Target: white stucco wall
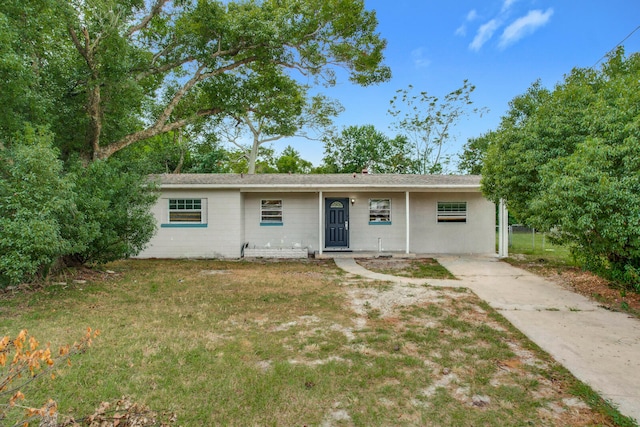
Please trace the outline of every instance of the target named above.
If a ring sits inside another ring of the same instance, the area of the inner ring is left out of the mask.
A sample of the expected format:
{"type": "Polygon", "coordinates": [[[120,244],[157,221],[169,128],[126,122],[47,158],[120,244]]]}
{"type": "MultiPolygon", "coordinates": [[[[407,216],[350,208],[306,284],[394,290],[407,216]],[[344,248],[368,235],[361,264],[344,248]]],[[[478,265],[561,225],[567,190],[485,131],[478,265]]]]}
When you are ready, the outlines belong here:
{"type": "Polygon", "coordinates": [[[318,250],[318,193],[244,193],[244,241],[248,243],[250,247],[268,247],[277,248],[284,247],[289,248],[294,247],[309,248],[310,252],[318,250]],[[260,209],[262,199],[278,199],[283,201],[283,225],[261,225],[260,209]]]}
{"type": "MultiPolygon", "coordinates": [[[[323,192],[322,211],[318,210],[318,192],[300,193],[291,192],[275,193],[242,193],[238,190],[164,190],[153,210],[158,222],[157,232],[139,258],[237,258],[241,256],[241,247],[245,242],[251,247],[289,248],[294,247],[308,248],[311,253],[319,250],[319,244],[324,245],[324,236],[318,236],[318,225],[320,220],[324,224],[324,198],[341,198],[354,199],[354,204],[349,203],[349,250],[377,252],[380,244],[383,251],[405,252],[406,248],[406,201],[404,192],[323,192]],[[168,202],[170,198],[186,199],[195,198],[206,200],[206,227],[162,227],[168,220],[168,202]],[[260,225],[260,208],[262,199],[281,199],[283,203],[283,224],[275,226],[260,225]],[[391,198],[391,224],[369,224],[369,201],[373,198],[391,198]]],[[[410,193],[410,252],[430,254],[483,253],[495,253],[495,206],[476,192],[438,193],[410,193]],[[467,223],[437,223],[437,205],[438,201],[467,202],[467,223]]]]}
{"type": "Polygon", "coordinates": [[[152,211],[158,222],[156,234],[151,240],[147,248],[137,258],[236,258],[240,257],[243,238],[242,215],[243,208],[240,191],[163,190],[162,194],[152,211]],[[162,224],[168,224],[168,202],[169,198],[184,199],[201,199],[206,200],[206,227],[163,227],[162,224]]]}
{"type": "Polygon", "coordinates": [[[495,253],[495,206],[478,193],[413,193],[410,197],[410,251],[417,253],[439,253],[446,254],[469,253],[478,253],[482,254],[495,253]],[[467,201],[467,223],[437,223],[437,202],[464,202],[467,201]]]}

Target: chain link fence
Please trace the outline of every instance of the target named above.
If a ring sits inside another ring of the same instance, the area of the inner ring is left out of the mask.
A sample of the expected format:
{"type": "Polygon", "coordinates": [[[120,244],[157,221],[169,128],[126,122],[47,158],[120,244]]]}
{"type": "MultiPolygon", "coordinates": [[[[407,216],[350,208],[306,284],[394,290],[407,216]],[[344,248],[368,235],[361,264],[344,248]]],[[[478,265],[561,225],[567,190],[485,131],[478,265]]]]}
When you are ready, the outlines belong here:
{"type": "Polygon", "coordinates": [[[553,244],[548,237],[547,233],[540,232],[531,227],[519,224],[509,225],[508,232],[508,237],[509,251],[513,253],[544,255],[551,255],[555,254],[559,255],[569,253],[565,247],[553,244]]]}
{"type": "MultiPolygon", "coordinates": [[[[552,255],[569,255],[568,249],[562,246],[554,244],[551,242],[547,233],[540,232],[531,227],[519,224],[513,224],[508,227],[508,238],[509,252],[514,254],[543,255],[551,256],[552,255]]],[[[498,228],[496,228],[496,236],[498,236],[498,228]]]]}

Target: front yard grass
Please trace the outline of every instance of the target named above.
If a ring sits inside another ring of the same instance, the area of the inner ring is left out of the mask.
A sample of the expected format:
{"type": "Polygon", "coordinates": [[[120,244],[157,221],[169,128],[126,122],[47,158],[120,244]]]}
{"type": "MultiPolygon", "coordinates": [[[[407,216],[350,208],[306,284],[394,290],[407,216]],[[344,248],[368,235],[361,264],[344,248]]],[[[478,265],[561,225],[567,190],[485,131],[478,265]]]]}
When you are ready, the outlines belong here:
{"type": "Polygon", "coordinates": [[[102,332],[88,352],[74,357],[72,366],[61,368],[56,380],[41,382],[26,390],[27,403],[37,406],[50,397],[58,402],[61,414],[91,414],[101,401],[113,401],[125,395],[158,411],[174,412],[182,426],[238,425],[331,425],[336,426],[365,425],[634,425],[604,404],[604,409],[593,409],[585,404],[603,405],[597,396],[527,340],[491,308],[465,289],[448,289],[374,282],[344,275],[331,261],[285,262],[252,262],[132,260],[108,265],[115,273],[81,283],[52,284],[38,291],[2,297],[0,335],[15,335],[24,328],[41,341],[57,346],[74,340],[89,326],[102,332]]]}
{"type": "MultiPolygon", "coordinates": [[[[515,232],[511,234],[510,239],[509,252],[514,253],[532,256],[532,257],[545,258],[562,265],[576,265],[576,262],[568,247],[551,243],[549,239],[545,233],[528,231],[529,232],[515,232]]],[[[498,239],[498,235],[496,232],[496,239],[498,239]]]]}
{"type": "Polygon", "coordinates": [[[361,258],[356,261],[361,265],[370,270],[380,273],[404,277],[417,278],[446,279],[455,279],[455,277],[434,258],[390,258],[386,259],[382,258],[361,258]]]}

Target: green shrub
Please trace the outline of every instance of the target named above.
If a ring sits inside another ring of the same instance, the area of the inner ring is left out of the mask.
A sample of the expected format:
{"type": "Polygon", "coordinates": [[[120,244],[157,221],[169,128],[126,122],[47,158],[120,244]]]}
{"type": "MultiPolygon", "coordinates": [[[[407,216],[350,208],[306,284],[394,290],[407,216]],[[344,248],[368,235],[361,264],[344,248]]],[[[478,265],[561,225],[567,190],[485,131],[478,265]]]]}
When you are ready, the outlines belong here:
{"type": "Polygon", "coordinates": [[[72,182],[69,177],[63,173],[63,165],[58,159],[58,153],[52,146],[52,136],[45,131],[27,127],[23,134],[18,137],[11,147],[0,150],[0,286],[19,283],[44,271],[58,258],[72,249],[72,243],[62,237],[60,224],[72,215],[74,195],[72,182]]]}
{"type": "Polygon", "coordinates": [[[0,148],[0,287],[27,281],[47,273],[54,262],[61,259],[68,263],[101,263],[135,255],[142,250],[155,231],[155,221],[149,209],[157,197],[154,185],[138,173],[128,172],[123,164],[113,161],[96,161],[83,168],[77,161],[71,173],[65,173],[58,151],[52,147],[52,135],[45,130],[28,127],[8,148],[0,148]]]}
{"type": "Polygon", "coordinates": [[[158,198],[155,185],[149,182],[146,177],[136,172],[127,170],[125,165],[114,159],[106,161],[95,161],[86,167],[76,166],[76,191],[82,196],[77,199],[77,207],[83,218],[83,227],[88,227],[89,231],[78,238],[87,237],[86,245],[76,245],[84,249],[72,253],[67,257],[68,261],[83,263],[103,263],[136,255],[143,249],[155,232],[155,219],[149,210],[158,198]]]}

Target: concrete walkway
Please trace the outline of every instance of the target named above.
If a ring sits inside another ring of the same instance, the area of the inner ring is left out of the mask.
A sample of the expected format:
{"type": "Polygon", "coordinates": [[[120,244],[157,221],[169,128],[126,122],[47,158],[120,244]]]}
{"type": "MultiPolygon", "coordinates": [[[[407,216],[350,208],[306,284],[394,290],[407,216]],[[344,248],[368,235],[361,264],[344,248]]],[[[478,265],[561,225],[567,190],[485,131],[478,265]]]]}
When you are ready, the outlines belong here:
{"type": "Polygon", "coordinates": [[[445,256],[437,260],[460,280],[432,280],[404,278],[371,272],[357,264],[353,258],[335,258],[336,265],[347,272],[369,278],[403,283],[428,284],[435,286],[456,287],[467,287],[497,310],[517,328],[569,370],[576,377],[589,385],[603,397],[617,406],[621,413],[640,422],[640,321],[625,314],[606,310],[595,303],[548,280],[512,266],[493,257],[471,257],[445,256]]]}

